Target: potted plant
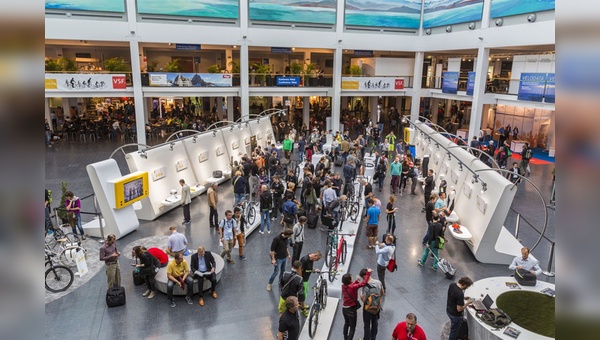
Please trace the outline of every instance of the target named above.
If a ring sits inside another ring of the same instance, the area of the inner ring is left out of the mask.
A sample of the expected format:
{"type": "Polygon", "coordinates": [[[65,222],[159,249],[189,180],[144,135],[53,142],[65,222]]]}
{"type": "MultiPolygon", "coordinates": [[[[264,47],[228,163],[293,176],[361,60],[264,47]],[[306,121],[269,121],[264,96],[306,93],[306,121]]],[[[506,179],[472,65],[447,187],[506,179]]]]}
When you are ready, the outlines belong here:
{"type": "Polygon", "coordinates": [[[207,71],[209,72],[207,73],[219,73],[221,72],[221,68],[220,65],[216,64],[209,66],[207,71]]]}
{"type": "Polygon", "coordinates": [[[154,61],[150,61],[152,62],[148,62],[147,67],[147,71],[150,72],[155,72],[158,64],[158,62],[154,61]]]}
{"type": "Polygon", "coordinates": [[[350,75],[357,76],[363,75],[362,74],[362,69],[360,66],[356,65],[352,65],[349,67],[349,71],[350,75]]]}
{"type": "MultiPolygon", "coordinates": [[[[305,64],[304,73],[304,86],[309,86],[309,77],[310,79],[312,75],[313,76],[316,78],[315,69],[316,71],[316,64],[312,63],[307,63],[309,64],[305,64]]],[[[316,84],[314,85],[311,84],[310,86],[316,86],[316,84]]]]}
{"type": "Polygon", "coordinates": [[[104,70],[112,72],[122,72],[129,71],[129,67],[126,63],[124,59],[119,57],[113,57],[115,58],[111,58],[104,61],[104,70]]]}
{"type": "Polygon", "coordinates": [[[304,66],[296,62],[292,62],[290,66],[290,72],[292,76],[296,76],[301,75],[302,72],[304,68],[304,66]]]}
{"type": "Polygon", "coordinates": [[[240,65],[238,61],[233,60],[229,62],[229,64],[231,67],[231,73],[234,74],[239,74],[240,72],[240,65]]]}
{"type": "Polygon", "coordinates": [[[255,76],[256,83],[261,87],[266,78],[266,74],[268,73],[270,69],[269,65],[265,65],[257,62],[252,65],[251,68],[256,75],[255,76]]]}
{"type": "Polygon", "coordinates": [[[173,59],[173,60],[165,65],[165,69],[167,72],[178,73],[176,72],[180,72],[184,69],[183,68],[179,63],[179,59],[173,59]]]}
{"type": "Polygon", "coordinates": [[[62,71],[62,67],[57,61],[50,58],[49,58],[45,60],[45,71],[52,72],[62,71]]]}
{"type": "Polygon", "coordinates": [[[77,66],[75,62],[71,59],[65,58],[66,57],[61,57],[57,61],[63,71],[77,71],[77,66]]]}
{"type": "Polygon", "coordinates": [[[61,181],[61,192],[62,190],[61,200],[58,207],[57,214],[59,218],[62,222],[64,224],[68,223],[67,213],[66,208],[66,193],[68,190],[67,182],[61,181]]]}

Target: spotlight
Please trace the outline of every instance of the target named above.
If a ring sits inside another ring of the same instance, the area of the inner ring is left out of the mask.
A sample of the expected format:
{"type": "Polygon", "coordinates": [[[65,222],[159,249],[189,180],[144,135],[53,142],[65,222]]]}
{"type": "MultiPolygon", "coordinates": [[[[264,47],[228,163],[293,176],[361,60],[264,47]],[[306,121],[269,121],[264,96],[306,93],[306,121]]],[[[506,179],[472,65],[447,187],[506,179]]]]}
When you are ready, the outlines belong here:
{"type": "Polygon", "coordinates": [[[463,171],[463,166],[462,162],[459,162],[459,171],[463,171]]]}
{"type": "Polygon", "coordinates": [[[439,143],[436,143],[436,149],[439,150],[439,143]]]}
{"type": "Polygon", "coordinates": [[[452,156],[451,158],[451,153],[449,152],[447,152],[449,162],[450,160],[451,162],[452,156]]]}
{"type": "Polygon", "coordinates": [[[487,190],[487,184],[483,182],[481,183],[482,187],[482,192],[486,192],[487,190]]]}
{"type": "Polygon", "coordinates": [[[197,137],[198,136],[194,136],[192,139],[192,142],[195,143],[196,143],[197,137]]]}
{"type": "Polygon", "coordinates": [[[528,22],[532,23],[536,21],[537,15],[534,13],[530,14],[527,18],[528,22]]]}
{"type": "Polygon", "coordinates": [[[408,120],[407,116],[403,116],[402,119],[402,123],[404,124],[408,124],[408,120]]]}
{"type": "Polygon", "coordinates": [[[215,137],[216,137],[216,132],[214,129],[212,132],[212,136],[215,137]]]}
{"type": "Polygon", "coordinates": [[[498,28],[499,27],[503,25],[503,18],[499,18],[495,20],[495,24],[498,28]]]}
{"type": "Polygon", "coordinates": [[[474,30],[476,27],[476,26],[475,22],[470,22],[472,23],[469,23],[468,27],[470,30],[474,30]]]}
{"type": "Polygon", "coordinates": [[[233,124],[230,128],[231,133],[234,129],[234,125],[233,124]]]}
{"type": "Polygon", "coordinates": [[[447,29],[445,29],[447,33],[453,32],[452,31],[452,26],[450,25],[445,28],[447,29]]]}
{"type": "Polygon", "coordinates": [[[475,184],[473,183],[477,183],[479,182],[478,177],[479,179],[479,175],[474,174],[473,176],[472,183],[475,184]]]}
{"type": "Polygon", "coordinates": [[[175,143],[173,142],[171,142],[169,148],[170,152],[171,150],[172,152],[175,145],[175,143]]]}
{"type": "Polygon", "coordinates": [[[425,34],[427,35],[431,35],[432,31],[432,30],[433,29],[429,28],[425,30],[425,34]]]}
{"type": "Polygon", "coordinates": [[[249,128],[249,123],[247,122],[245,122],[245,127],[248,128],[249,128]]]}
{"type": "Polygon", "coordinates": [[[147,155],[145,150],[141,150],[140,152],[139,150],[140,157],[146,159],[147,159],[147,155]]]}

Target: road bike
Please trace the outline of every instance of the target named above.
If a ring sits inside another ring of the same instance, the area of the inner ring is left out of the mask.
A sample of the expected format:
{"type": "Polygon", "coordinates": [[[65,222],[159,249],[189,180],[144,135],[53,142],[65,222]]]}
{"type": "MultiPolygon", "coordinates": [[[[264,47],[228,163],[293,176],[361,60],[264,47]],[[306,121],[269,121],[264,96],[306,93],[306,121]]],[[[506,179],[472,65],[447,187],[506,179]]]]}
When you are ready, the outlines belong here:
{"type": "Polygon", "coordinates": [[[250,226],[254,224],[256,216],[256,206],[260,203],[258,202],[253,202],[249,201],[246,199],[238,204],[242,209],[245,220],[248,224],[250,226]]]}
{"type": "Polygon", "coordinates": [[[345,264],[346,259],[347,255],[347,243],[344,236],[354,236],[356,233],[342,233],[336,228],[331,230],[320,228],[321,231],[328,233],[327,242],[327,247],[325,259],[326,264],[329,269],[328,276],[330,282],[334,281],[338,272],[338,267],[339,263],[345,264]]]}
{"type": "Polygon", "coordinates": [[[311,271],[318,274],[317,280],[315,284],[312,288],[314,292],[314,300],[309,312],[308,322],[309,324],[309,337],[312,338],[315,336],[317,328],[318,328],[320,312],[325,309],[327,304],[328,288],[327,279],[326,281],[323,277],[326,272],[315,270],[311,271]]]}
{"type": "MultiPolygon", "coordinates": [[[[355,223],[357,222],[359,215],[359,203],[350,199],[345,200],[347,201],[341,201],[340,204],[340,218],[343,222],[343,220],[348,220],[348,219],[355,223]]],[[[341,229],[341,224],[340,227],[341,229]]]]}
{"type": "Polygon", "coordinates": [[[53,257],[57,255],[51,251],[47,249],[45,251],[46,262],[45,260],[45,267],[49,267],[45,272],[45,288],[49,291],[55,293],[64,291],[68,289],[72,284],[74,279],[74,275],[73,271],[69,268],[65,266],[61,265],[54,265],[53,257]]]}

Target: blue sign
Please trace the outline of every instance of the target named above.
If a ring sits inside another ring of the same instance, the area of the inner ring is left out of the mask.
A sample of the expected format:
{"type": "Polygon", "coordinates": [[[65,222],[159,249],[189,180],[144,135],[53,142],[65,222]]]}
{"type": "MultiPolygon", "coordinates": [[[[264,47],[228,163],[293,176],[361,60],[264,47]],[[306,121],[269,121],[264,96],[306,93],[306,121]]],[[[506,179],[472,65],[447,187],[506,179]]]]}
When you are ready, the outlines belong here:
{"type": "Polygon", "coordinates": [[[443,72],[442,89],[442,93],[446,93],[455,94],[457,93],[458,87],[459,72],[443,72]]]}
{"type": "Polygon", "coordinates": [[[284,47],[271,47],[271,53],[278,53],[291,54],[292,52],[292,48],[284,47]]]}
{"type": "Polygon", "coordinates": [[[178,44],[177,42],[176,46],[176,50],[193,51],[198,51],[201,49],[201,45],[199,44],[178,44]]]}
{"type": "Polygon", "coordinates": [[[373,50],[354,50],[354,56],[371,57],[374,55],[373,50]]]}
{"type": "Polygon", "coordinates": [[[299,86],[300,84],[300,77],[298,76],[278,76],[280,77],[276,77],[276,86],[299,86]]]}
{"type": "Polygon", "coordinates": [[[475,80],[476,72],[468,72],[468,76],[466,92],[467,95],[473,95],[475,83],[475,80]]]}
{"type": "Polygon", "coordinates": [[[520,80],[518,92],[518,100],[542,102],[544,94],[547,73],[521,73],[520,80]]]}
{"type": "Polygon", "coordinates": [[[547,74],[545,90],[545,97],[544,101],[547,103],[555,103],[555,73],[551,73],[547,74]]]}

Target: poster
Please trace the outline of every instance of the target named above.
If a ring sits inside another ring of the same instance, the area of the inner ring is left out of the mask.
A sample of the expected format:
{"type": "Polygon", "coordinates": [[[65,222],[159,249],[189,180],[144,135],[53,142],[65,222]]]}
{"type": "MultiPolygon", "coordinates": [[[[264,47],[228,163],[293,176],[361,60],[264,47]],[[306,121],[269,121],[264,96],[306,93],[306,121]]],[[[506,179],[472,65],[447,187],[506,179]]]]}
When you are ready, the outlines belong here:
{"type": "Polygon", "coordinates": [[[476,72],[468,72],[468,76],[466,92],[467,95],[473,95],[475,83],[475,80],[476,72]]]}
{"type": "Polygon", "coordinates": [[[152,86],[181,87],[232,87],[232,74],[210,73],[159,73],[151,72],[149,75],[149,85],[152,86]]]}
{"type": "Polygon", "coordinates": [[[543,99],[546,80],[546,73],[521,73],[518,94],[518,100],[542,102],[543,99]]]}
{"type": "Polygon", "coordinates": [[[276,1],[268,0],[251,0],[249,3],[249,20],[294,22],[324,24],[333,25],[336,23],[336,9],[337,5],[336,1],[308,0],[301,1],[295,0],[280,0],[276,1]]]}
{"type": "Polygon", "coordinates": [[[72,91],[111,91],[126,90],[126,76],[123,74],[61,74],[47,73],[45,76],[45,90],[72,91]]]}
{"type": "Polygon", "coordinates": [[[545,89],[544,101],[547,103],[555,103],[555,73],[548,73],[547,75],[545,89]]]}
{"type": "Polygon", "coordinates": [[[495,18],[514,15],[530,13],[555,9],[555,0],[492,0],[491,7],[491,18],[495,18]]]}
{"type": "Polygon", "coordinates": [[[346,25],[351,26],[382,27],[397,28],[418,29],[420,25],[420,18],[422,4],[420,0],[347,0],[346,3],[344,16],[346,25]]]}
{"type": "Polygon", "coordinates": [[[169,1],[168,4],[163,0],[137,0],[138,13],[147,14],[186,16],[193,16],[214,18],[239,19],[239,0],[187,0],[169,1]]]}
{"type": "Polygon", "coordinates": [[[458,84],[459,72],[443,72],[442,87],[442,93],[445,93],[456,94],[458,89],[458,84]]]}
{"type": "Polygon", "coordinates": [[[73,10],[93,11],[110,12],[116,12],[125,13],[125,0],[105,0],[101,1],[93,0],[70,0],[66,1],[62,0],[45,0],[45,8],[48,9],[73,10]]]}
{"type": "Polygon", "coordinates": [[[373,91],[395,91],[404,90],[404,78],[378,77],[342,77],[342,90],[350,90],[373,91]]]}
{"type": "Polygon", "coordinates": [[[483,0],[429,0],[425,2],[423,21],[423,28],[428,28],[442,26],[481,20],[483,11],[483,0]]]}

